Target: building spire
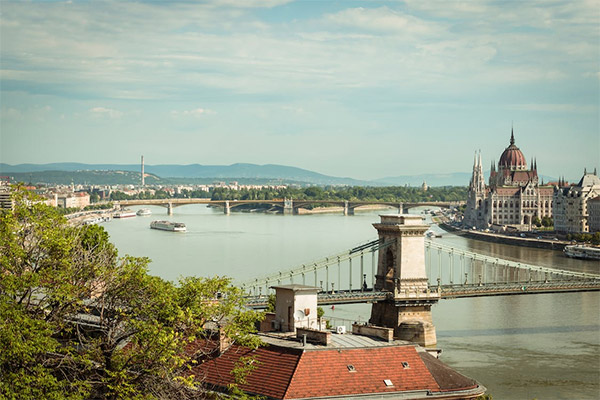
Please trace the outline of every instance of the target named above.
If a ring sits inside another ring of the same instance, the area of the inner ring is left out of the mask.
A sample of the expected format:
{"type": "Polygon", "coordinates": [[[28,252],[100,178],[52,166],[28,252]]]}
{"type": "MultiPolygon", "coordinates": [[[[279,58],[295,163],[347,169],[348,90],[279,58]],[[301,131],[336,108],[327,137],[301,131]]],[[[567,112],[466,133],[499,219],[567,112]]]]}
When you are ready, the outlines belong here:
{"type": "Polygon", "coordinates": [[[511,134],[510,145],[514,145],[515,141],[514,136],[514,129],[511,125],[511,134]]]}

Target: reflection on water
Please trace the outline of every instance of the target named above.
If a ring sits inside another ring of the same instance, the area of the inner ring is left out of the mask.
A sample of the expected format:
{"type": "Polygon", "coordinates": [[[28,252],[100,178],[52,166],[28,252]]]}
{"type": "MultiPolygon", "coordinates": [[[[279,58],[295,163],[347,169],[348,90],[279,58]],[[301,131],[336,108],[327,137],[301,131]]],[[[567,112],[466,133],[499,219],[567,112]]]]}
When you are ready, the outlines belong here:
{"type": "MultiPolygon", "coordinates": [[[[443,360],[463,373],[480,381],[496,399],[598,399],[600,391],[600,296],[598,292],[509,296],[442,300],[432,309],[443,360]]],[[[249,213],[234,213],[226,217],[220,210],[195,205],[175,208],[174,216],[167,216],[164,207],[151,207],[154,216],[112,221],[104,225],[121,254],[147,256],[153,260],[150,266],[151,272],[171,280],[188,275],[228,275],[239,281],[283,270],[345,250],[376,237],[376,232],[371,224],[379,221],[378,214],[394,211],[359,213],[353,217],[339,214],[290,216],[249,213]],[[162,219],[186,223],[188,233],[180,234],[148,229],[153,219],[162,219]]],[[[560,252],[476,241],[443,232],[443,237],[433,240],[483,254],[527,263],[577,271],[598,272],[598,263],[566,258],[560,252]]],[[[370,305],[366,304],[326,307],[326,316],[356,321],[367,321],[370,315],[370,305]]],[[[366,269],[370,269],[369,256],[366,269]]]]}

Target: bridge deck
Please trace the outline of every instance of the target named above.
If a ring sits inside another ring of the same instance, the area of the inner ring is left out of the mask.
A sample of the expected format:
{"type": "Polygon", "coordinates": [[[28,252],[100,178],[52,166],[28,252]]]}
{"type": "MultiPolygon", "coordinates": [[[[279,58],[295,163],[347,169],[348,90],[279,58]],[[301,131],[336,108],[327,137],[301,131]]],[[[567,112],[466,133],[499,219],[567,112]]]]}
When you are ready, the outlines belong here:
{"type": "MultiPolygon", "coordinates": [[[[482,285],[475,284],[467,285],[441,285],[440,299],[445,299],[523,294],[534,294],[567,292],[600,291],[600,281],[596,280],[588,281],[537,282],[527,283],[492,284],[482,285]]],[[[318,294],[318,305],[327,305],[372,303],[392,298],[391,292],[367,290],[358,290],[338,292],[322,292],[318,294]]],[[[259,309],[267,308],[268,296],[248,296],[247,304],[250,308],[259,309]]],[[[432,292],[436,291],[438,287],[431,287],[432,292]]]]}

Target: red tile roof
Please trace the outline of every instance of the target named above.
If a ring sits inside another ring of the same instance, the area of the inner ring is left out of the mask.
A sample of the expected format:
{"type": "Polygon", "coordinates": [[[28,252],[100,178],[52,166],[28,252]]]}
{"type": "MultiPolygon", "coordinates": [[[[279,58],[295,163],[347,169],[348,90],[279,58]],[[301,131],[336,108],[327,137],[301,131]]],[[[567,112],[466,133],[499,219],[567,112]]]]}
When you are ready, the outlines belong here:
{"type": "Polygon", "coordinates": [[[193,369],[193,373],[199,379],[216,388],[224,388],[235,381],[230,373],[237,361],[242,357],[254,356],[258,367],[246,377],[246,384],[240,386],[244,391],[282,400],[302,353],[302,350],[268,346],[259,348],[254,350],[236,345],[233,345],[230,349],[224,352],[221,356],[206,362],[193,369]]]}
{"type": "Polygon", "coordinates": [[[495,191],[498,195],[503,196],[511,196],[515,195],[519,193],[520,189],[519,187],[497,187],[495,191]]]}
{"type": "Polygon", "coordinates": [[[417,353],[414,346],[395,346],[374,348],[310,351],[304,353],[299,363],[289,388],[284,398],[288,399],[329,396],[356,395],[370,393],[380,393],[419,390],[440,391],[440,388],[417,353]],[[385,379],[392,381],[393,386],[386,386],[385,379]],[[354,366],[354,372],[349,372],[348,365],[354,366]],[[408,368],[402,367],[402,362],[408,363],[408,368]]]}
{"type": "Polygon", "coordinates": [[[440,393],[461,390],[470,390],[480,388],[476,382],[459,374],[433,357],[418,351],[414,345],[401,345],[359,348],[324,348],[315,350],[269,345],[254,350],[234,345],[219,357],[204,363],[193,369],[193,373],[211,387],[216,389],[223,388],[234,381],[230,373],[239,357],[254,356],[257,362],[257,368],[246,377],[246,384],[239,387],[248,393],[261,395],[276,399],[296,399],[314,397],[343,396],[414,391],[420,390],[440,393]],[[384,380],[390,380],[393,386],[387,386],[384,380]]]}

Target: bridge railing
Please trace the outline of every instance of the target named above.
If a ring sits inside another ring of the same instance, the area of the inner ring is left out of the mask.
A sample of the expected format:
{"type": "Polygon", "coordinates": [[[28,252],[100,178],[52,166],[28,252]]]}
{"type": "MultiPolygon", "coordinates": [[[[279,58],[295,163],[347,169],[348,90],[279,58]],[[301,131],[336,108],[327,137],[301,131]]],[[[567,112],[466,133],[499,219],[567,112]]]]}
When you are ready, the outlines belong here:
{"type": "MultiPolygon", "coordinates": [[[[430,288],[434,291],[443,286],[462,285],[487,285],[492,284],[507,285],[532,282],[545,283],[556,281],[600,281],[600,275],[596,274],[545,267],[480,254],[434,241],[425,240],[425,256],[430,288]]],[[[298,283],[320,287],[322,292],[331,294],[341,291],[368,291],[372,289],[376,280],[375,274],[377,269],[378,250],[391,245],[394,241],[382,243],[377,239],[373,239],[343,252],[273,274],[244,282],[240,285],[248,295],[268,295],[271,286],[292,283],[298,283]],[[364,259],[371,258],[370,273],[364,259]]]]}

